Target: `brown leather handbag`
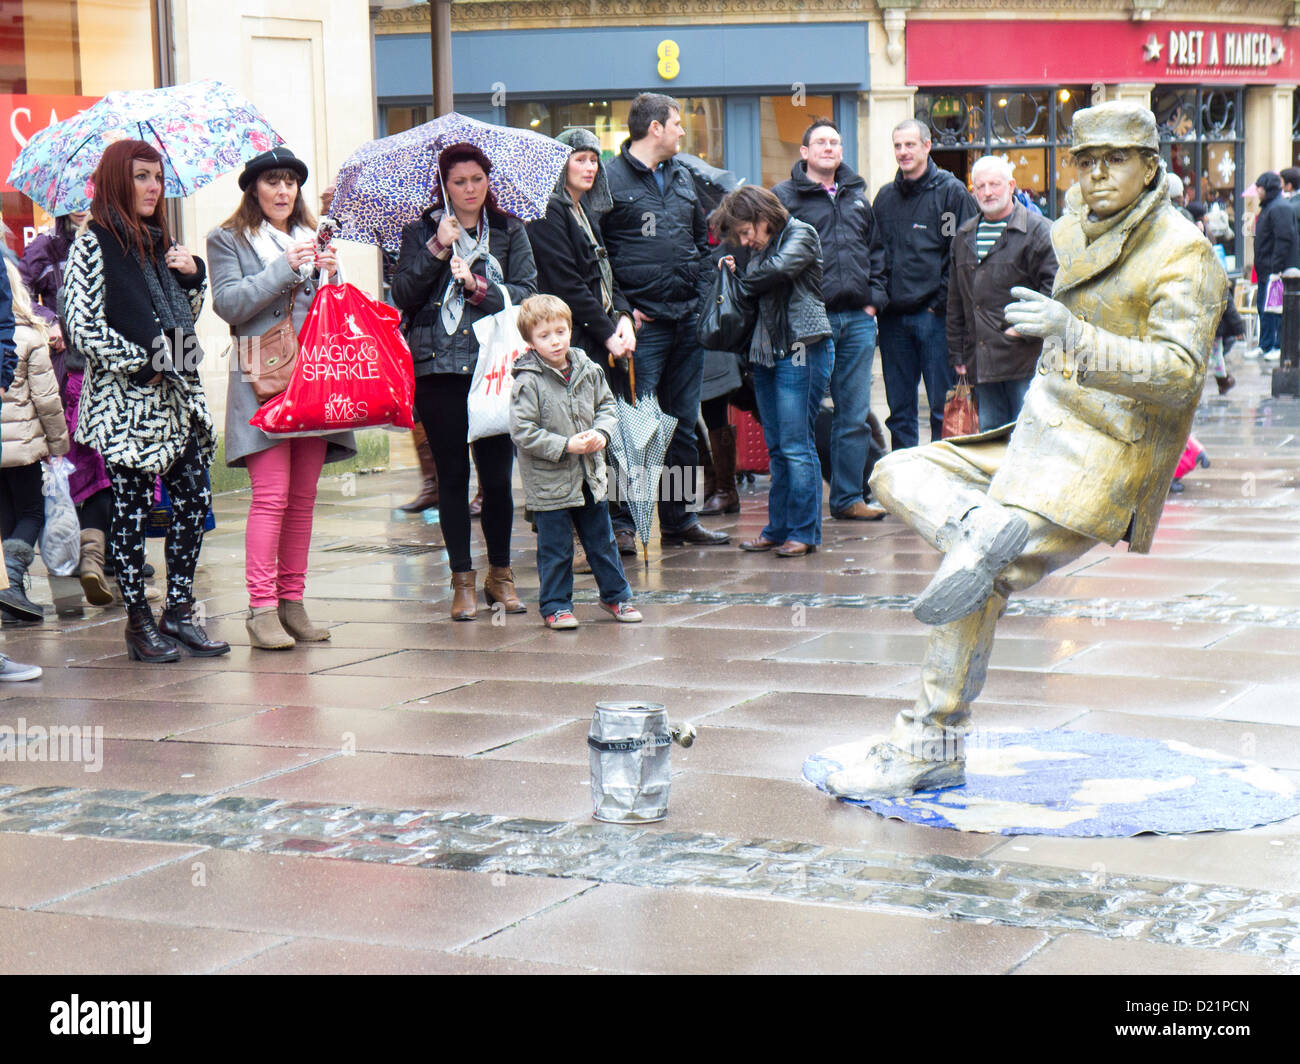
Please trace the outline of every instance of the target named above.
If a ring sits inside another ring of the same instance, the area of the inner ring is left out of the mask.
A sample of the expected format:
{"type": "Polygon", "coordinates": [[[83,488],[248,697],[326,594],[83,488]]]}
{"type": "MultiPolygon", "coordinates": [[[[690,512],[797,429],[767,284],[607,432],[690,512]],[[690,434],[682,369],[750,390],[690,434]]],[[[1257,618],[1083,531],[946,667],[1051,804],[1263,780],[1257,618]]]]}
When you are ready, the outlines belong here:
{"type": "Polygon", "coordinates": [[[289,386],[299,349],[297,335],[293,323],[293,309],[298,288],[295,284],[291,292],[284,319],[255,339],[247,351],[244,369],[259,402],[265,402],[283,392],[289,386]]]}

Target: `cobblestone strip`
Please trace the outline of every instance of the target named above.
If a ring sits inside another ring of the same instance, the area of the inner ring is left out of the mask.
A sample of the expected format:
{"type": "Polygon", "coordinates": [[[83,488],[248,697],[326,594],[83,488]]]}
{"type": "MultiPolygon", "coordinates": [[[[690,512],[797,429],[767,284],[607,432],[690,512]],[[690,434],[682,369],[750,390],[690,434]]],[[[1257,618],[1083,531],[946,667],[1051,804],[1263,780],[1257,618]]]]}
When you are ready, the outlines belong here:
{"type": "MultiPolygon", "coordinates": [[[[1092,619],[1100,623],[1106,620],[1150,620],[1173,623],[1232,623],[1284,628],[1300,628],[1300,608],[1228,602],[1226,594],[1208,593],[1179,600],[1027,598],[1011,600],[1005,613],[1010,616],[1092,619]]],[[[915,604],[915,595],[871,595],[776,593],[694,589],[681,591],[645,590],[635,591],[636,603],[663,605],[694,604],[717,605],[758,605],[780,607],[888,609],[910,611],[915,604]]],[[[587,604],[598,601],[597,591],[574,590],[575,601],[587,604]]],[[[878,575],[872,570],[850,570],[840,575],[878,575]]]]}
{"type": "Polygon", "coordinates": [[[428,809],[387,809],[261,798],[44,787],[26,788],[0,784],[0,831],[196,844],[218,848],[502,874],[581,879],[632,886],[713,888],[751,896],[851,905],[1044,930],[1077,930],[1112,938],[1130,938],[1300,960],[1300,894],[1087,872],[1021,863],[937,856],[911,857],[884,851],[847,850],[791,841],[649,831],[633,826],[554,821],[428,809]]]}

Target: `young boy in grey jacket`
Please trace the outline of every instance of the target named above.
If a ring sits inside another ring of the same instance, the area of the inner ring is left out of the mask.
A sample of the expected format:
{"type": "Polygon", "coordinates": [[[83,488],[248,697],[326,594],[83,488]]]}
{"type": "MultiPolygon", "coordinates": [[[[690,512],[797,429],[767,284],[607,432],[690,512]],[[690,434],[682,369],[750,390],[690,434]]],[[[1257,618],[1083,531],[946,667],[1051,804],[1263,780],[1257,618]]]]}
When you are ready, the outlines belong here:
{"type": "Polygon", "coordinates": [[[566,630],[578,627],[572,604],[573,533],[575,528],[598,584],[601,608],[622,623],[640,622],[643,616],[627,601],[631,594],[619,557],[607,506],[607,467],[603,452],[617,426],[615,402],[604,373],[581,349],[570,347],[572,316],[567,304],[550,294],[528,297],[520,306],[517,328],[529,347],[514,363],[509,433],[515,445],[528,508],[533,512],[538,532],[537,553],[542,617],[547,628],[566,630]]]}

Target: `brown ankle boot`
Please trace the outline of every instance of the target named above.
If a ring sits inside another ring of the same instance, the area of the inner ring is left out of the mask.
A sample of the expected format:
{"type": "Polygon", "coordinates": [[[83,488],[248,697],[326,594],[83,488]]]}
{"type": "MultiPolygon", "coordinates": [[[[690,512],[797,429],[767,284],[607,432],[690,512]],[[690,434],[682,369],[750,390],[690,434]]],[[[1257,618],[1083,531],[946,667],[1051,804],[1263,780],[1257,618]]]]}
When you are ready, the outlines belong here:
{"type": "Polygon", "coordinates": [[[436,507],[439,501],[437,468],[433,456],[432,450],[423,427],[420,423],[416,423],[412,434],[423,478],[421,486],[416,499],[398,508],[404,512],[415,513],[436,507]]]}
{"type": "Polygon", "coordinates": [[[107,606],[113,604],[113,590],[104,574],[106,539],[103,531],[88,528],[81,531],[81,543],[80,582],[87,601],[96,606],[107,606]]]}
{"type": "Polygon", "coordinates": [[[515,614],[527,612],[527,608],[519,599],[515,589],[512,569],[508,567],[490,566],[484,586],[485,596],[489,605],[501,602],[506,612],[515,614]]]}
{"type": "Polygon", "coordinates": [[[717,429],[711,429],[709,433],[714,465],[716,486],[714,492],[706,498],[700,513],[706,516],[741,512],[735,478],[736,440],[734,427],[728,425],[717,429]]]}
{"type": "Polygon", "coordinates": [[[459,621],[473,620],[477,614],[476,591],[476,571],[472,570],[464,572],[451,574],[451,585],[453,592],[453,599],[451,605],[451,619],[459,621]]]}

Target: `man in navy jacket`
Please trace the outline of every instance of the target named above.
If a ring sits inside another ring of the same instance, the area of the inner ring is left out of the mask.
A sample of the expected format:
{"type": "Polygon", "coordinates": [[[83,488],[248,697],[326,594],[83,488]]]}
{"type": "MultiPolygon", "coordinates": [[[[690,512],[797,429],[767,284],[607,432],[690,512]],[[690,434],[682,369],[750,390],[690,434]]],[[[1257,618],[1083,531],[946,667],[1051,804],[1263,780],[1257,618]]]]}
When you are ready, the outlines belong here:
{"type": "Polygon", "coordinates": [[[816,119],[803,134],[800,161],[795,163],[790,178],[772,189],[791,215],[818,229],[823,259],[823,297],[833,333],[834,361],[830,387],[834,408],[830,439],[830,510],[833,518],[851,520],[874,520],[885,517],[885,510],[868,504],[863,496],[863,478],[870,438],[867,417],[870,407],[870,387],[877,332],[877,315],[888,303],[885,252],[862,177],[843,163],[843,147],[838,127],[828,119],[816,119]]]}

